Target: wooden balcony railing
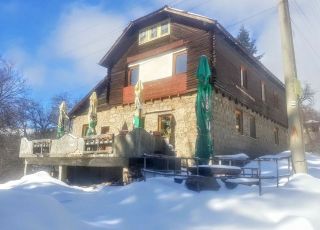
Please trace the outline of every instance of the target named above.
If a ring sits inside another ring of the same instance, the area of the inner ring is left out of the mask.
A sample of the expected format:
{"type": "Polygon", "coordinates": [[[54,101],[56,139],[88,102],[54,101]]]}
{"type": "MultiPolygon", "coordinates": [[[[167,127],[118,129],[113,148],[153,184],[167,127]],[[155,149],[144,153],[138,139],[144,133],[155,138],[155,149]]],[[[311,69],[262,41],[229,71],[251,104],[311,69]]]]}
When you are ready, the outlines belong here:
{"type": "MultiPolygon", "coordinates": [[[[187,75],[184,73],[178,75],[144,83],[143,98],[145,101],[148,100],[163,98],[165,97],[179,95],[185,93],[187,90],[187,75]]],[[[123,104],[127,104],[134,103],[134,86],[128,86],[123,88],[123,104]]]]}

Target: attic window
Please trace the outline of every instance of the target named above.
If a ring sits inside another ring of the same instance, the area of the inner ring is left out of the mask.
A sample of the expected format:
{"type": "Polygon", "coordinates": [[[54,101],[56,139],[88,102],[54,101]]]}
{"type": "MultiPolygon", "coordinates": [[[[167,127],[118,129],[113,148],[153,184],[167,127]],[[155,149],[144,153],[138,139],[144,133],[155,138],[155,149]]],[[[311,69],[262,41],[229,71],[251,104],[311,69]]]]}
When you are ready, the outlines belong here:
{"type": "Polygon", "coordinates": [[[162,37],[170,34],[170,21],[168,20],[166,20],[161,22],[145,28],[139,31],[139,45],[143,44],[148,42],[162,37]]]}

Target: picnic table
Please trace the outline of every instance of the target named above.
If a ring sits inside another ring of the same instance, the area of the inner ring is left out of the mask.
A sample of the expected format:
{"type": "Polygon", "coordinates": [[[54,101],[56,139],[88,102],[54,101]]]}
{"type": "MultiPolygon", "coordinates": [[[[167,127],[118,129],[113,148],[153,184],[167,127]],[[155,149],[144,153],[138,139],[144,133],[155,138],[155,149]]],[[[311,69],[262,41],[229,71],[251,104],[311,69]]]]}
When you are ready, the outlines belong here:
{"type": "Polygon", "coordinates": [[[188,170],[192,175],[198,175],[210,177],[231,177],[238,176],[242,172],[241,168],[236,166],[222,165],[201,165],[195,166],[197,165],[193,166],[189,166],[188,170]]]}

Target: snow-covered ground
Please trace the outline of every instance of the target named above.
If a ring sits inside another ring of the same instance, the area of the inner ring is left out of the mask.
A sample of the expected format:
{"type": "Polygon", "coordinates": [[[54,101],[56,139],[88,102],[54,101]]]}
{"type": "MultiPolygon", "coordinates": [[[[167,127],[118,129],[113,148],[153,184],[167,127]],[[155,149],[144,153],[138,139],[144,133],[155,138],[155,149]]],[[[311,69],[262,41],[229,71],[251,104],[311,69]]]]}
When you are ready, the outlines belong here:
{"type": "MultiPolygon", "coordinates": [[[[197,229],[201,230],[212,229],[224,230],[229,229],[236,229],[255,230],[259,229],[300,230],[320,229],[320,155],[308,153],[307,156],[310,175],[293,175],[288,183],[286,179],[281,180],[281,186],[276,189],[274,181],[268,181],[263,184],[263,195],[259,196],[257,186],[239,186],[231,191],[223,187],[218,191],[205,191],[198,193],[186,189],[184,185],[174,183],[172,178],[152,178],[144,182],[136,182],[124,187],[102,186],[95,188],[84,188],[67,185],[51,177],[45,171],[23,177],[19,180],[6,183],[0,185],[0,230],[24,229],[28,230],[47,229],[134,229],[138,230],[151,229],[197,229]]],[[[275,173],[272,163],[263,164],[264,173],[269,174],[275,173]]],[[[285,162],[281,162],[281,171],[285,169],[285,162]]]]}

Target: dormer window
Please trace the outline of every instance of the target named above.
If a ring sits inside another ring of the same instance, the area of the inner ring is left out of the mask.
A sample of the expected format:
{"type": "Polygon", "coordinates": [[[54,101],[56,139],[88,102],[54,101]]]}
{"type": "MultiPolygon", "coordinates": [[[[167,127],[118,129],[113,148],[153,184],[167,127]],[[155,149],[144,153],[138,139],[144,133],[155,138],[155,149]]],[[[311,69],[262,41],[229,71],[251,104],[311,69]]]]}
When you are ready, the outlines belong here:
{"type": "Polygon", "coordinates": [[[140,30],[139,37],[139,44],[146,42],[147,38],[147,31],[146,30],[142,30],[141,32],[140,30]]]}
{"type": "Polygon", "coordinates": [[[154,39],[157,38],[157,28],[158,30],[157,26],[152,26],[150,29],[150,39],[154,39]]]}
{"type": "Polygon", "coordinates": [[[148,42],[162,37],[170,34],[170,22],[171,21],[167,20],[145,28],[139,31],[139,45],[143,44],[148,42]]]}
{"type": "Polygon", "coordinates": [[[161,23],[161,35],[163,36],[168,34],[169,32],[169,25],[168,21],[161,23]]]}

